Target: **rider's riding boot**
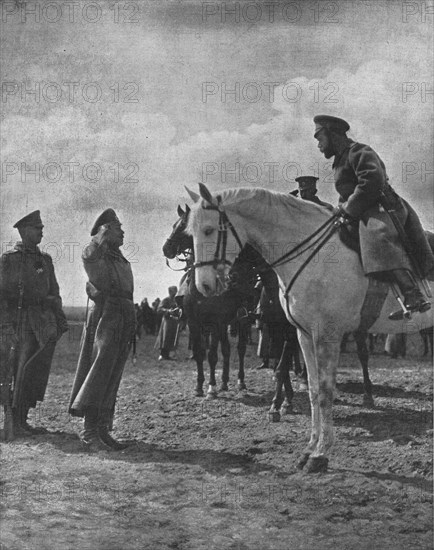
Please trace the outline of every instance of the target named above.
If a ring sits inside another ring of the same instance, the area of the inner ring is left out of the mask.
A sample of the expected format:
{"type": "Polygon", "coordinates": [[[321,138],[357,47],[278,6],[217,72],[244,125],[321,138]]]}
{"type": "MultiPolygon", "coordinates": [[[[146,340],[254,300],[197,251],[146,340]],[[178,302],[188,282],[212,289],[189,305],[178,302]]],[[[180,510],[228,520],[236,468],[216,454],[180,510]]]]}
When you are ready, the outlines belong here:
{"type": "Polygon", "coordinates": [[[107,445],[111,448],[115,450],[122,450],[127,448],[128,444],[121,443],[114,439],[109,433],[111,421],[110,420],[110,412],[103,412],[100,416],[98,423],[98,430],[99,436],[103,443],[107,445]]]}
{"type": "Polygon", "coordinates": [[[106,451],[112,449],[103,442],[99,434],[98,423],[98,411],[95,407],[90,407],[85,411],[84,420],[84,430],[80,434],[80,439],[85,450],[92,451],[98,451],[102,450],[106,451]]]}
{"type": "MultiPolygon", "coordinates": [[[[404,304],[407,309],[412,312],[423,312],[428,311],[431,307],[431,303],[428,302],[420,290],[412,273],[406,269],[398,269],[392,271],[393,277],[400,289],[404,299],[404,304]]],[[[403,319],[403,312],[402,309],[388,315],[390,320],[398,320],[403,319]]]]}

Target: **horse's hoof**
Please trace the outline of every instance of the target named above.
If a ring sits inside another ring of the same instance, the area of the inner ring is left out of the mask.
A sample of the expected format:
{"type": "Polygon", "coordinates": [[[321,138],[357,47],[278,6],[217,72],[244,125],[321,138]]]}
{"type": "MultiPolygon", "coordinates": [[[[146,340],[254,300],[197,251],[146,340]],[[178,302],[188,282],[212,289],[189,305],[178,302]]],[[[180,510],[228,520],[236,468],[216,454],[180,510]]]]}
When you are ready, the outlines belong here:
{"type": "Polygon", "coordinates": [[[363,406],[370,409],[375,409],[375,403],[372,397],[364,396],[363,401],[363,406]]]}
{"type": "Polygon", "coordinates": [[[247,388],[244,382],[238,382],[238,389],[239,391],[243,391],[247,390],[247,388]]]}
{"type": "Polygon", "coordinates": [[[226,383],[222,383],[220,387],[220,391],[228,391],[228,384],[226,383]]]}
{"type": "Polygon", "coordinates": [[[275,423],[280,421],[281,417],[281,415],[279,411],[271,411],[268,413],[269,419],[269,421],[275,423]]]}
{"type": "Polygon", "coordinates": [[[217,399],[217,392],[208,392],[206,396],[206,399],[209,400],[213,400],[217,399]]]}
{"type": "Polygon", "coordinates": [[[201,388],[197,388],[195,392],[195,396],[198,397],[203,397],[204,395],[203,389],[201,388]]]}
{"type": "Polygon", "coordinates": [[[280,413],[282,416],[290,414],[294,414],[294,410],[292,406],[293,405],[285,405],[287,406],[282,406],[280,409],[280,413]]]}
{"type": "Polygon", "coordinates": [[[297,468],[298,470],[302,470],[309,460],[310,454],[306,453],[301,457],[301,458],[297,464],[297,468]]]}
{"type": "Polygon", "coordinates": [[[329,462],[328,458],[324,457],[310,457],[307,462],[306,469],[307,473],[323,473],[327,472],[328,462],[329,462]]]}

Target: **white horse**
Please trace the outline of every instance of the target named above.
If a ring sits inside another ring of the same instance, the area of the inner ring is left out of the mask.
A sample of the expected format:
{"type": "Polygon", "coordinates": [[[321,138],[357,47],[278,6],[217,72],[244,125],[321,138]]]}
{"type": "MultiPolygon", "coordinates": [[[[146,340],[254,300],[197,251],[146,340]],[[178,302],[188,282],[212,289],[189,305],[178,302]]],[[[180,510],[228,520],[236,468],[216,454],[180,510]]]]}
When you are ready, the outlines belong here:
{"type": "MultiPolygon", "coordinates": [[[[290,322],[297,326],[299,340],[307,366],[311,411],[311,438],[298,466],[312,472],[327,471],[328,455],[333,443],[332,405],[342,337],[345,332],[355,331],[359,327],[362,306],[368,289],[368,279],[364,274],[358,254],[343,245],[336,231],[327,242],[301,270],[312,249],[307,250],[310,240],[297,251],[302,253],[290,261],[283,261],[274,267],[279,279],[281,304],[290,322]]],[[[214,197],[203,184],[199,184],[202,201],[199,196],[189,192],[196,201],[191,210],[188,231],[193,237],[196,262],[196,286],[206,296],[215,294],[222,279],[244,244],[249,243],[271,263],[309,237],[333,216],[325,207],[287,195],[258,188],[227,189],[214,197]]],[[[387,315],[398,306],[395,297],[389,292],[378,319],[368,330],[375,333],[416,332],[433,324],[432,311],[414,314],[410,320],[390,321],[387,315]]]]}

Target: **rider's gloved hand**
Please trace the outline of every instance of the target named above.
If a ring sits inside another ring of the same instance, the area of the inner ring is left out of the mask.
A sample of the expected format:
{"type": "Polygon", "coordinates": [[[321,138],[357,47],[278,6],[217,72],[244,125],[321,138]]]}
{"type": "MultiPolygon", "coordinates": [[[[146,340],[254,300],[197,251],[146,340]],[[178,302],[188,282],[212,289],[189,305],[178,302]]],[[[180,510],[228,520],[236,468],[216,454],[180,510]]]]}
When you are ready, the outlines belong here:
{"type": "Polygon", "coordinates": [[[347,213],[345,209],[342,205],[338,205],[334,210],[334,214],[338,214],[337,223],[340,225],[352,225],[356,224],[358,220],[347,213]]]}

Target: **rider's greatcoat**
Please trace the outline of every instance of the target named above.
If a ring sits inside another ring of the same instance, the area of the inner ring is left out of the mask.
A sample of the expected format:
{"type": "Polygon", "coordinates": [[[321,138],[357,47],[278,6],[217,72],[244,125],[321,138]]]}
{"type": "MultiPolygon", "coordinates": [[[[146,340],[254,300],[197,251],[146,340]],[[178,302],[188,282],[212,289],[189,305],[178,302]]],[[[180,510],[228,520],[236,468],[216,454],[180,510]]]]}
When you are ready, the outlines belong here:
{"type": "Polygon", "coordinates": [[[384,163],[373,149],[366,145],[349,140],[348,145],[340,154],[336,155],[333,166],[335,182],[335,187],[339,194],[339,201],[349,215],[359,220],[359,230],[362,262],[365,274],[381,272],[404,268],[412,270],[412,266],[399,238],[393,221],[382,205],[394,210],[408,236],[423,274],[428,275],[434,268],[434,257],[416,213],[408,203],[396,194],[389,184],[384,163]]]}

